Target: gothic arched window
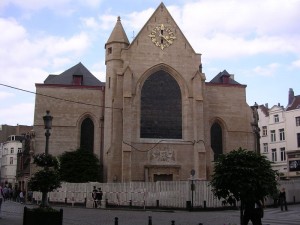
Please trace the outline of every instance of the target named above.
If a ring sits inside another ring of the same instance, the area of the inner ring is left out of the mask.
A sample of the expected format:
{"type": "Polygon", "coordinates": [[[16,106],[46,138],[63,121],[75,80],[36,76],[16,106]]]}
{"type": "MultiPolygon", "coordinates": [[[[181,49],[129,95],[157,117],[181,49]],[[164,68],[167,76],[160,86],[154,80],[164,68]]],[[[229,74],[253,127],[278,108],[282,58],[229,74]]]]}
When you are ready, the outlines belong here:
{"type": "Polygon", "coordinates": [[[214,160],[216,160],[220,154],[223,154],[223,148],[222,133],[222,129],[219,123],[215,122],[211,127],[210,136],[211,134],[211,148],[213,149],[214,155],[214,160]]]}
{"type": "Polygon", "coordinates": [[[155,73],[148,77],[143,86],[141,92],[141,113],[140,138],[175,139],[182,139],[182,104],[181,93],[180,88],[176,80],[170,75],[166,72],[161,70],[155,73]]]}
{"type": "Polygon", "coordinates": [[[94,125],[93,121],[89,118],[85,118],[87,119],[84,119],[81,125],[80,145],[80,148],[88,151],[93,152],[94,140],[94,125]]]}

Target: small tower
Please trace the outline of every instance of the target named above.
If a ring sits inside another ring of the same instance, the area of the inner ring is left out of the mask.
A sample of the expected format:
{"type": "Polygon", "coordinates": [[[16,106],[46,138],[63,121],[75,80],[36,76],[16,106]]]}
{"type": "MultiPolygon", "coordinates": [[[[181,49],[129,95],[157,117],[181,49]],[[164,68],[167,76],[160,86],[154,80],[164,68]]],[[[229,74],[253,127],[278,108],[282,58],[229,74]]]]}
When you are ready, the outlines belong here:
{"type": "MultiPolygon", "coordinates": [[[[118,73],[123,68],[122,51],[127,48],[130,44],[127,37],[122,25],[120,17],[118,17],[117,22],[108,40],[105,45],[106,82],[105,93],[105,101],[106,109],[105,107],[104,138],[104,173],[109,177],[120,175],[122,172],[120,167],[115,165],[120,163],[122,155],[121,152],[122,140],[118,137],[122,137],[122,119],[123,98],[121,90],[123,85],[122,80],[118,73]]],[[[111,179],[106,181],[111,182],[111,179]]],[[[104,178],[105,180],[108,178],[104,178]]]]}

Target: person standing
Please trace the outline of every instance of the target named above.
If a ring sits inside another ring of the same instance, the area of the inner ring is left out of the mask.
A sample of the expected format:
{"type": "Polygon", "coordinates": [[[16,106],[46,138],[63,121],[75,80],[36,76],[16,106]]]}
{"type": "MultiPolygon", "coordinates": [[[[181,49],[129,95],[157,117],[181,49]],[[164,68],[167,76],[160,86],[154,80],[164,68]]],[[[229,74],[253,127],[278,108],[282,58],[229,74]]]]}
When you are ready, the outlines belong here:
{"type": "Polygon", "coordinates": [[[100,207],[101,205],[101,203],[103,194],[101,188],[98,188],[98,190],[96,194],[97,202],[100,207]]]}
{"type": "Polygon", "coordinates": [[[246,202],[244,206],[243,224],[244,225],[248,225],[248,224],[251,219],[252,224],[255,225],[262,225],[262,221],[261,220],[263,217],[263,203],[260,201],[248,201],[250,202],[246,202]]]}
{"type": "Polygon", "coordinates": [[[4,200],[4,194],[1,184],[0,186],[0,220],[1,218],[1,209],[2,203],[4,200]]]}
{"type": "Polygon", "coordinates": [[[280,190],[279,198],[281,209],[282,212],[283,210],[283,206],[284,206],[286,211],[288,210],[287,208],[286,195],[285,188],[282,188],[281,192],[280,190]]]}
{"type": "Polygon", "coordinates": [[[93,208],[97,208],[98,204],[97,203],[97,190],[95,185],[93,188],[92,194],[93,202],[93,208]]]}

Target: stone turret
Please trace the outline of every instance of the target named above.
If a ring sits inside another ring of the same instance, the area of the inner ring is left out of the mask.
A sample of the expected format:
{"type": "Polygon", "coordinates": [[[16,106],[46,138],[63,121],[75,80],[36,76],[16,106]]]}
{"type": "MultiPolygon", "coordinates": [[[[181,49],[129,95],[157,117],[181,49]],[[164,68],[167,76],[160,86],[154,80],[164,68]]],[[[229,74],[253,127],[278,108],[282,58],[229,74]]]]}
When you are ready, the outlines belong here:
{"type": "Polygon", "coordinates": [[[130,44],[126,34],[122,25],[120,17],[118,17],[117,22],[108,40],[105,45],[106,52],[105,63],[107,64],[108,61],[116,59],[120,59],[122,49],[127,48],[129,45],[130,44]]]}

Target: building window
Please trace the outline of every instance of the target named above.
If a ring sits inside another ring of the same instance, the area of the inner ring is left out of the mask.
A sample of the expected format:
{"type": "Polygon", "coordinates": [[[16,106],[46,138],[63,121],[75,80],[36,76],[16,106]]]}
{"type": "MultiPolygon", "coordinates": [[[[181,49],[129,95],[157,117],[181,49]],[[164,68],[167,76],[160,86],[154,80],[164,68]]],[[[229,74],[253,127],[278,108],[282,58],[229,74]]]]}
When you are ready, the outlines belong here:
{"type": "Polygon", "coordinates": [[[279,129],[279,131],[280,141],[284,141],[285,139],[285,134],[284,129],[279,129]]]}
{"type": "Polygon", "coordinates": [[[274,115],[274,122],[277,123],[279,122],[279,115],[274,115]]]}
{"type": "Polygon", "coordinates": [[[22,148],[18,148],[18,153],[22,153],[22,148]]]}
{"type": "Polygon", "coordinates": [[[267,126],[263,126],[262,128],[262,132],[263,132],[262,136],[267,136],[267,126]]]}
{"type": "Polygon", "coordinates": [[[283,147],[281,148],[280,149],[281,161],[286,161],[286,155],[285,148],[283,147]]]}
{"type": "Polygon", "coordinates": [[[13,157],[10,157],[10,165],[13,165],[13,157]]]}
{"type": "Polygon", "coordinates": [[[272,161],[275,162],[277,161],[277,156],[276,149],[272,149],[272,161]]]}
{"type": "Polygon", "coordinates": [[[217,160],[219,156],[219,155],[223,153],[222,142],[222,129],[218,122],[216,122],[212,125],[211,130],[211,148],[213,149],[214,155],[214,160],[217,160]]]}
{"type": "Polygon", "coordinates": [[[299,148],[300,146],[300,133],[297,133],[297,142],[299,148]]]}
{"type": "Polygon", "coordinates": [[[271,142],[275,142],[276,140],[276,135],[275,130],[272,130],[270,131],[271,135],[271,142]]]}
{"type": "Polygon", "coordinates": [[[112,47],[109,47],[107,52],[109,53],[107,54],[111,54],[112,52],[112,47]]]}
{"type": "Polygon", "coordinates": [[[182,139],[182,106],[181,91],[179,86],[177,82],[171,75],[164,71],[160,70],[149,76],[144,83],[141,92],[141,102],[140,135],[141,138],[173,139],[182,139]]]}
{"type": "Polygon", "coordinates": [[[14,152],[14,148],[11,148],[11,152],[9,153],[13,154],[14,152]]]}
{"type": "Polygon", "coordinates": [[[87,119],[84,119],[81,125],[81,131],[80,144],[80,148],[86,150],[90,152],[93,152],[94,142],[94,125],[93,121],[89,118],[85,118],[87,119]]]}
{"type": "Polygon", "coordinates": [[[264,153],[268,153],[268,143],[263,143],[263,149],[264,153]]]}
{"type": "Polygon", "coordinates": [[[296,119],[296,126],[300,126],[300,117],[299,117],[294,118],[296,119]]]}

